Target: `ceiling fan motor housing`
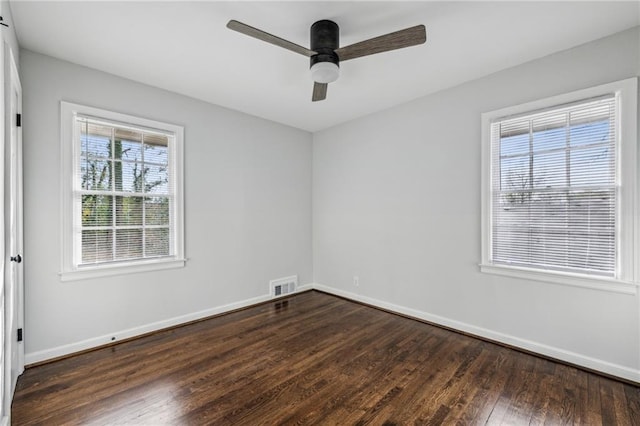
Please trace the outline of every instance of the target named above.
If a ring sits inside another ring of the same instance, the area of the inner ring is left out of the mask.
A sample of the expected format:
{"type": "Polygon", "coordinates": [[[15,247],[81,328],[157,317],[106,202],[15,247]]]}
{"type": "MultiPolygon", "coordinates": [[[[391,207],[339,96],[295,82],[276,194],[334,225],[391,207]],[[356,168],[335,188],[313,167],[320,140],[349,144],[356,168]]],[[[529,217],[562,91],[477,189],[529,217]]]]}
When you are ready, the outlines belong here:
{"type": "Polygon", "coordinates": [[[310,57],[310,66],[313,67],[316,63],[329,62],[338,65],[339,61],[339,57],[334,51],[339,48],[339,27],[335,22],[328,20],[321,20],[316,22],[311,26],[310,33],[310,49],[318,53],[310,57]]]}

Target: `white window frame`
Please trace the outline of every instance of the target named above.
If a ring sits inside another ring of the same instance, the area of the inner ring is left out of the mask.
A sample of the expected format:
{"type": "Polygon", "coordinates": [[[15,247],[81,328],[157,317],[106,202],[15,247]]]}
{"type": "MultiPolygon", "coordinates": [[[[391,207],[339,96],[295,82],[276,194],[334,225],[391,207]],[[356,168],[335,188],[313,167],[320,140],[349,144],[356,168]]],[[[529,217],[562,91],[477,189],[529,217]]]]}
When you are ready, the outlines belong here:
{"type": "Polygon", "coordinates": [[[640,277],[640,209],[638,192],[637,123],[637,102],[638,78],[623,80],[485,113],[481,117],[482,138],[481,215],[481,232],[482,248],[480,268],[482,272],[530,280],[589,288],[617,293],[636,294],[640,277]],[[511,117],[611,94],[615,94],[619,112],[616,123],[617,129],[616,148],[618,165],[616,175],[618,194],[617,198],[616,239],[617,261],[615,277],[611,278],[592,275],[534,268],[520,267],[494,263],[492,259],[492,158],[491,123],[511,117]]]}
{"type": "Polygon", "coordinates": [[[62,281],[67,281],[184,267],[185,263],[184,252],[184,215],[183,152],[184,128],[180,126],[92,107],[62,101],[60,104],[61,120],[61,239],[62,243],[60,276],[62,281]],[[172,134],[174,141],[169,147],[170,179],[173,183],[175,193],[171,212],[172,256],[149,259],[141,259],[86,265],[77,265],[75,254],[81,241],[76,234],[75,229],[78,219],[74,204],[74,190],[78,185],[77,181],[79,174],[77,170],[80,163],[80,151],[77,139],[75,121],[78,115],[91,117],[134,127],[158,130],[172,134]]]}

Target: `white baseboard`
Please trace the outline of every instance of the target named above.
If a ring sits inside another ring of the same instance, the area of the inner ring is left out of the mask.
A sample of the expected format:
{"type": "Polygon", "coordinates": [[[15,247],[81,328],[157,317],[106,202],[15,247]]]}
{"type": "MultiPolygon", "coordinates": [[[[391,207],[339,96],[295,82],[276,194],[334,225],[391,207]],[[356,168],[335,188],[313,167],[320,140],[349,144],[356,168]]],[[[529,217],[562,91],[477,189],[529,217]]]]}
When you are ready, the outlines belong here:
{"type": "Polygon", "coordinates": [[[309,283],[307,284],[301,285],[297,287],[296,292],[299,293],[301,292],[313,290],[315,287],[313,283],[309,283]]]}
{"type": "MultiPolygon", "coordinates": [[[[440,316],[394,304],[317,283],[311,283],[298,286],[296,293],[312,290],[317,290],[374,306],[387,310],[419,319],[529,351],[635,382],[640,384],[640,371],[634,369],[536,342],[440,316]]],[[[216,315],[268,301],[273,299],[269,294],[212,308],[104,335],[36,352],[25,354],[25,361],[27,365],[36,363],[126,339],[216,315]]]]}
{"type": "Polygon", "coordinates": [[[460,331],[483,338],[502,343],[593,370],[599,371],[609,375],[640,383],[640,371],[630,368],[562,349],[477,326],[421,311],[390,303],[320,284],[316,282],[310,286],[314,289],[355,301],[365,303],[383,309],[412,317],[460,331]]]}
{"type": "MultiPolygon", "coordinates": [[[[116,331],[112,333],[64,345],[40,351],[25,354],[25,361],[26,365],[32,364],[48,360],[105,345],[111,343],[179,325],[201,319],[272,300],[271,294],[264,295],[204,310],[163,320],[124,330],[116,331]]],[[[311,285],[304,285],[298,288],[297,292],[303,291],[302,289],[312,290],[311,285]]]]}

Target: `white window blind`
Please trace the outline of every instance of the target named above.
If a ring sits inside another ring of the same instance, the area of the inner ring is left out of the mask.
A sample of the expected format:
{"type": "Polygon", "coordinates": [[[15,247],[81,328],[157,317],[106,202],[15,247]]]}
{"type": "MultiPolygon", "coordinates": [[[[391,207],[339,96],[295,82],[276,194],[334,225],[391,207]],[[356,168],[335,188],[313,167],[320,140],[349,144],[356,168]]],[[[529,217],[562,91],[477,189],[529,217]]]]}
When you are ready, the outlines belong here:
{"type": "Polygon", "coordinates": [[[491,259],[492,263],[609,276],[615,276],[617,257],[616,226],[617,209],[616,97],[612,95],[523,115],[495,120],[491,123],[491,259]]]}
{"type": "Polygon", "coordinates": [[[74,193],[76,246],[75,263],[79,266],[112,262],[156,258],[173,255],[172,216],[175,191],[171,173],[170,152],[175,136],[169,133],[131,126],[105,120],[75,115],[75,133],[77,151],[74,193]]]}

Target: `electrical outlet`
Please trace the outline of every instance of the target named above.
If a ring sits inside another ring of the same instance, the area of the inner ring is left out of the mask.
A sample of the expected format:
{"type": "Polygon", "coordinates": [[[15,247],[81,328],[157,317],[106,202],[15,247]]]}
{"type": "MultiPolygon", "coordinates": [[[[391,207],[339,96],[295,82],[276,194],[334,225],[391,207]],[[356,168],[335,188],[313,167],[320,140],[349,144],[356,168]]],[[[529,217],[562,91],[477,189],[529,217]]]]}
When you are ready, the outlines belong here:
{"type": "Polygon", "coordinates": [[[353,276],[353,285],[357,287],[359,286],[359,277],[357,276],[353,276]]]}

